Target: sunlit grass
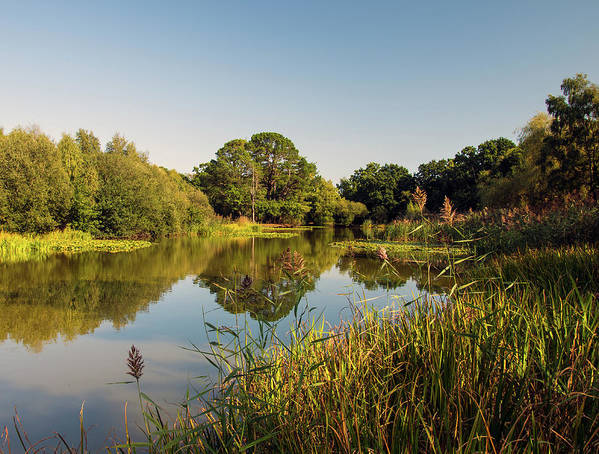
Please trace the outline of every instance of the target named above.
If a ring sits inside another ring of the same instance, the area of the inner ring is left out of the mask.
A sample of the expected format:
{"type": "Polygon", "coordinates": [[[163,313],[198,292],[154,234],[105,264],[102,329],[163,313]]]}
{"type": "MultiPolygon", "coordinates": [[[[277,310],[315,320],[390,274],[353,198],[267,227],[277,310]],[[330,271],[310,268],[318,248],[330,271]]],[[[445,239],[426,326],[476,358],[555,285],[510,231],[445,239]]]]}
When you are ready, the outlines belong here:
{"type": "MultiPolygon", "coordinates": [[[[536,251],[490,264],[473,282],[457,282],[449,297],[423,297],[404,306],[377,312],[359,300],[355,318],[332,328],[316,320],[306,321],[307,312],[300,314],[289,337],[281,338],[274,324],[262,323],[257,329],[208,326],[213,340],[203,355],[216,366],[220,376],[215,388],[208,387],[198,395],[190,396],[172,424],[157,417],[161,410],[150,404],[145,416],[156,422],[151,435],[154,452],[284,452],[296,453],[383,452],[596,452],[599,448],[599,312],[597,295],[583,287],[586,273],[593,272],[596,261],[592,251],[582,248],[556,251],[536,251]],[[550,274],[536,281],[534,270],[546,260],[555,265],[569,286],[544,286],[550,274]],[[491,270],[503,272],[492,277],[491,270]],[[572,263],[578,263],[569,274],[572,263]]],[[[392,273],[392,264],[384,262],[392,273]]]]}
{"type": "Polygon", "coordinates": [[[43,235],[24,235],[13,233],[0,232],[0,262],[16,262],[30,260],[42,259],[53,253],[73,253],[89,251],[112,252],[124,252],[150,246],[151,242],[134,240],[110,240],[94,239],[91,234],[74,230],[66,229],[62,231],[53,232],[43,235]]]}
{"type": "Polygon", "coordinates": [[[270,231],[265,231],[262,225],[245,220],[242,222],[229,222],[225,221],[212,223],[205,226],[198,234],[205,237],[216,237],[235,238],[244,237],[267,238],[290,238],[298,235],[299,230],[292,231],[267,229],[270,231]]]}

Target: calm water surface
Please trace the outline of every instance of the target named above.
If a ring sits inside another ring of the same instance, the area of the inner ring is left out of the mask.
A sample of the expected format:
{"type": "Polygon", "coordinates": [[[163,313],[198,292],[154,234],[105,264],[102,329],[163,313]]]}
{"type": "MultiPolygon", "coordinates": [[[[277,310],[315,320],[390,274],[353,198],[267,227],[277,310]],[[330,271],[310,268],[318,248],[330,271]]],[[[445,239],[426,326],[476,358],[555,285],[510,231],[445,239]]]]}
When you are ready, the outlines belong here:
{"type": "Polygon", "coordinates": [[[85,424],[89,429],[90,446],[99,448],[111,442],[111,437],[122,440],[123,403],[128,400],[130,426],[139,421],[136,386],[108,384],[129,379],[125,372],[125,358],[132,343],[140,348],[147,364],[142,381],[144,391],[165,408],[173,408],[199,376],[212,374],[212,368],[202,357],[181,347],[207,345],[203,320],[218,325],[234,325],[247,319],[255,325],[255,319],[280,320],[281,327],[291,326],[295,302],[300,298],[332,324],[351,317],[349,301],[359,298],[375,298],[369,304],[378,307],[392,305],[400,296],[410,300],[427,286],[425,272],[413,267],[399,267],[401,277],[390,277],[376,260],[341,257],[338,250],[327,246],[331,241],[354,238],[351,231],[325,229],[304,233],[292,239],[180,239],[166,240],[150,248],[128,253],[113,254],[93,253],[54,256],[42,261],[0,265],[0,427],[11,426],[16,407],[32,441],[59,432],[75,445],[79,438],[79,409],[85,401],[85,424]],[[312,279],[303,296],[292,291],[289,282],[281,277],[279,255],[288,248],[302,254],[312,279]],[[233,303],[225,291],[246,275],[252,278],[253,298],[233,303]],[[274,295],[280,303],[275,307],[265,299],[274,295]]]}

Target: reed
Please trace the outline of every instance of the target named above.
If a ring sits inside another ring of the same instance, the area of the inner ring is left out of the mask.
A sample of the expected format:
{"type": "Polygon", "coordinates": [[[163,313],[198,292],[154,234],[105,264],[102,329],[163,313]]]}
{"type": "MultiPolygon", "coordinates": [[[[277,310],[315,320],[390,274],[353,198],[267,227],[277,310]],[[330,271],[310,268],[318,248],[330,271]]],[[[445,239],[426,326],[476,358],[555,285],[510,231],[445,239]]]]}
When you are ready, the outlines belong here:
{"type": "MultiPolygon", "coordinates": [[[[186,401],[174,423],[163,423],[158,408],[153,408],[154,419],[162,422],[154,428],[155,452],[285,452],[296,453],[381,452],[596,452],[599,448],[599,301],[592,288],[584,288],[585,274],[595,267],[593,252],[584,248],[560,251],[531,251],[528,256],[510,257],[493,265],[504,275],[482,275],[475,281],[455,285],[448,297],[423,297],[400,308],[376,311],[357,301],[354,319],[331,329],[318,319],[306,320],[307,312],[301,312],[288,337],[281,338],[275,324],[263,323],[255,333],[248,328],[208,327],[213,339],[207,351],[198,350],[217,367],[220,376],[214,388],[208,387],[186,401]],[[551,259],[570,286],[544,286],[551,274],[534,282],[534,268],[551,259]],[[572,263],[577,263],[578,272],[570,273],[572,263]]],[[[387,259],[387,251],[378,250],[384,266],[393,272],[393,266],[387,259]]]]}

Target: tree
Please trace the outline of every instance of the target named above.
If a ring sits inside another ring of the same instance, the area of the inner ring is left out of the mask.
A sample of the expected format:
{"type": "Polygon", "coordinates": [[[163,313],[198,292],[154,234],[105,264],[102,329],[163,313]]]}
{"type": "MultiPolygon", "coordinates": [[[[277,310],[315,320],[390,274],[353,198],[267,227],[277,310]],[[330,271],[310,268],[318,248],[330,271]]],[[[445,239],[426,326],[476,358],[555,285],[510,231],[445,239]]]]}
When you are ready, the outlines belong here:
{"type": "Polygon", "coordinates": [[[373,219],[379,222],[387,222],[404,214],[412,192],[415,186],[414,178],[405,167],[394,164],[386,164],[382,166],[377,163],[371,162],[365,167],[357,170],[347,179],[340,179],[339,189],[342,197],[355,202],[364,203],[373,219]]]}
{"type": "Polygon", "coordinates": [[[547,194],[547,182],[539,165],[545,138],[550,134],[551,117],[545,113],[538,113],[531,118],[524,127],[520,129],[518,148],[520,155],[512,155],[512,158],[517,157],[519,161],[511,166],[511,171],[488,178],[479,185],[479,191],[482,205],[495,208],[502,207],[515,206],[523,202],[534,204],[540,202],[547,194]]]}
{"type": "Polygon", "coordinates": [[[84,154],[95,155],[101,153],[101,145],[99,139],[90,131],[79,129],[76,134],[75,139],[79,147],[84,154]]]}
{"type": "Polygon", "coordinates": [[[0,136],[0,229],[21,232],[45,232],[65,226],[72,196],[72,190],[57,147],[49,138],[37,129],[15,129],[8,134],[0,136]]]}
{"type": "Polygon", "coordinates": [[[341,198],[337,189],[330,180],[326,180],[320,176],[313,178],[309,193],[306,199],[310,206],[310,211],[307,215],[307,221],[319,225],[333,224],[335,214],[341,198]]]}
{"type": "Polygon", "coordinates": [[[368,214],[368,209],[363,203],[350,201],[344,198],[340,198],[335,209],[334,218],[336,224],[344,226],[349,226],[356,223],[362,222],[368,214]]]}
{"type": "Polygon", "coordinates": [[[265,221],[300,223],[311,209],[306,200],[310,193],[312,182],[316,175],[316,166],[300,156],[292,141],[278,133],[266,132],[253,135],[249,142],[239,139],[228,142],[216,153],[216,158],[195,168],[192,180],[195,185],[205,191],[217,213],[226,216],[250,216],[265,221]]]}
{"type": "Polygon", "coordinates": [[[292,141],[278,133],[270,132],[264,132],[253,135],[246,147],[256,163],[261,169],[262,173],[261,184],[265,191],[266,200],[288,200],[300,201],[305,194],[306,188],[316,173],[316,166],[301,156],[292,141]]]}
{"type": "Polygon", "coordinates": [[[159,236],[197,231],[214,214],[205,195],[177,173],[150,164],[146,156],[138,153],[133,144],[116,135],[107,147],[109,152],[102,154],[100,142],[91,132],[80,129],[74,138],[65,134],[57,145],[37,129],[26,130],[18,128],[6,135],[0,135],[0,229],[11,231],[41,233],[68,226],[108,236],[159,236]]]}
{"type": "Polygon", "coordinates": [[[99,224],[96,200],[97,193],[99,188],[99,179],[96,162],[97,158],[95,152],[91,152],[84,153],[76,141],[70,135],[64,134],[61,140],[58,144],[58,149],[62,159],[63,166],[68,176],[70,184],[73,190],[73,197],[70,204],[70,208],[67,220],[70,225],[76,229],[86,231],[90,231],[95,233],[99,231],[99,224]]]}
{"type": "Polygon", "coordinates": [[[236,139],[226,143],[216,152],[216,158],[194,169],[195,176],[194,181],[206,194],[217,213],[227,216],[251,216],[255,205],[258,189],[259,169],[246,148],[247,142],[242,139],[236,139]]]}
{"type": "Polygon", "coordinates": [[[113,137],[111,141],[106,144],[106,153],[114,153],[126,155],[137,156],[145,158],[138,153],[136,147],[134,143],[126,140],[125,138],[118,133],[116,133],[113,137]]]}
{"type": "Polygon", "coordinates": [[[593,194],[596,199],[599,195],[599,178],[598,174],[599,156],[599,86],[589,82],[586,75],[578,74],[573,78],[567,78],[562,81],[561,88],[563,95],[559,96],[549,95],[546,101],[547,111],[553,118],[550,137],[546,137],[541,164],[549,179],[550,185],[558,191],[586,190],[593,194]]]}
{"type": "Polygon", "coordinates": [[[452,179],[453,190],[452,194],[446,194],[454,203],[457,210],[462,211],[481,208],[479,187],[494,178],[510,175],[513,168],[519,164],[521,157],[521,152],[511,140],[501,137],[500,138],[486,141],[476,148],[471,146],[465,148],[455,156],[452,179]]]}
{"type": "Polygon", "coordinates": [[[454,161],[451,159],[444,159],[442,160],[433,160],[427,163],[420,165],[415,176],[416,183],[426,192],[427,196],[426,206],[430,212],[437,212],[443,204],[444,198],[447,194],[453,195],[455,184],[453,178],[454,161]]]}

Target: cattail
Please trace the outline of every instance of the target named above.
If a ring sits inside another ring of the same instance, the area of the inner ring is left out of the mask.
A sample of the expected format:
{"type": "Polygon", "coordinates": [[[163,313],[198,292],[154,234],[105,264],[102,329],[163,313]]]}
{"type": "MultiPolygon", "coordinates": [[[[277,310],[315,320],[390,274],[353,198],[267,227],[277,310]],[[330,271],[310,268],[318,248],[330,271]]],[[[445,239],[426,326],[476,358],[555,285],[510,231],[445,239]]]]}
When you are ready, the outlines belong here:
{"type": "Polygon", "coordinates": [[[385,248],[381,246],[381,247],[378,248],[376,253],[379,259],[380,259],[383,261],[388,261],[388,256],[385,248]]]}
{"type": "Polygon", "coordinates": [[[129,370],[127,373],[133,377],[137,380],[139,380],[143,374],[144,362],[143,357],[140,351],[133,345],[132,345],[128,355],[127,363],[129,370]]]}

